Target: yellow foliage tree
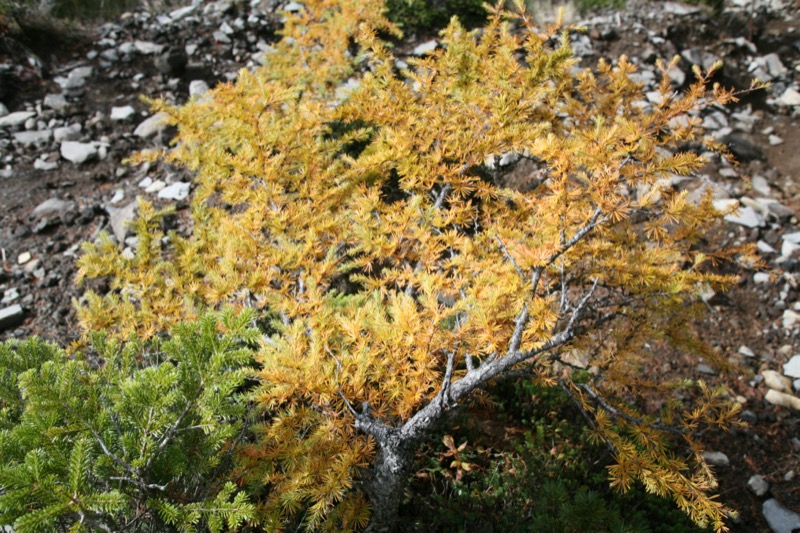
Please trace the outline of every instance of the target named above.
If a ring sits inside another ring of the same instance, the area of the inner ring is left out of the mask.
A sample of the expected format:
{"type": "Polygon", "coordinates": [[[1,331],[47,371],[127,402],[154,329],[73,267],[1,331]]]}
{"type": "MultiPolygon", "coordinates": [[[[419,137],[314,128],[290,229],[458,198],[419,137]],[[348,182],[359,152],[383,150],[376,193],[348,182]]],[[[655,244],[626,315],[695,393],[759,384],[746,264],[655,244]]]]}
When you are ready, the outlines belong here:
{"type": "Polygon", "coordinates": [[[724,215],[713,208],[710,191],[695,203],[663,177],[692,174],[705,163],[687,144],[703,142],[696,111],[712,102],[724,104],[736,98],[732,92],[708,84],[716,65],[682,94],[676,94],[663,74],[658,105],[643,105],[642,87],[629,78],[637,68],[623,56],[614,65],[602,61],[594,71],[576,69],[567,28],[536,28],[519,4],[514,14],[496,6],[485,29],[468,33],[455,19],[443,33],[439,50],[401,70],[381,35],[398,32],[383,16],[381,1],[308,0],[299,13],[287,13],[283,38],[264,66],[212,91],[212,97],[167,110],[180,130],[177,147],[158,156],[196,171],[191,237],[172,236],[164,249],[156,212],[143,203],[135,258],[124,257],[110,238],[86,247],[80,262],[83,277],[112,276],[111,295],[88,294],[80,315],[85,328],[149,335],[208,306],[263,307],[275,320],[259,351],[261,383],[255,396],[267,412],[258,443],[244,452],[248,476],[266,485],[269,495],[261,506],[271,531],[302,510],[310,529],[392,529],[417,446],[447,412],[470,401],[495,379],[515,373],[567,391],[592,422],[596,438],[614,450],[611,484],[625,490],[637,479],[652,493],[671,496],[694,520],[723,531],[726,508],[708,495],[716,483],[694,434],[705,425],[730,426],[738,410],[699,382],[700,402],[689,407],[671,397],[675,387],[652,374],[659,364],[642,346],[658,340],[714,358],[714,353],[685,331],[702,289],[725,290],[736,278],[714,273],[715,261],[753,261],[749,251],[701,249],[704,234],[724,215]],[[669,399],[660,413],[647,413],[634,407],[642,394],[660,394],[669,399]],[[665,443],[678,437],[692,453],[678,457],[665,443]]]}

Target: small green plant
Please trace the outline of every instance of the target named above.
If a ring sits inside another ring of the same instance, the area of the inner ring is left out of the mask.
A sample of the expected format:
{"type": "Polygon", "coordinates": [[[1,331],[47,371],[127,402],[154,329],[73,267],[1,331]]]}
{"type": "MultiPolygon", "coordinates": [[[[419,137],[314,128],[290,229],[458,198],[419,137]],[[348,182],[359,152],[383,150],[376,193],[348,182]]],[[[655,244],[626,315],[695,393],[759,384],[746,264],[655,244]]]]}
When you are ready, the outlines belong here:
{"type": "Polygon", "coordinates": [[[473,27],[481,25],[486,21],[488,13],[484,6],[483,0],[388,0],[386,4],[387,10],[386,17],[408,33],[437,30],[446,26],[452,16],[457,16],[466,27],[473,27]]]}
{"type": "Polygon", "coordinates": [[[234,444],[243,434],[246,408],[236,395],[250,373],[251,346],[259,332],[249,326],[254,315],[226,313],[206,316],[196,323],[175,326],[168,341],[119,343],[95,334],[93,346],[100,367],[95,368],[86,357],[70,358],[59,348],[35,338],[23,342],[9,341],[0,345],[0,523],[12,524],[17,533],[67,531],[193,531],[198,527],[213,531],[233,529],[254,517],[255,508],[227,477],[232,468],[234,444]]]}

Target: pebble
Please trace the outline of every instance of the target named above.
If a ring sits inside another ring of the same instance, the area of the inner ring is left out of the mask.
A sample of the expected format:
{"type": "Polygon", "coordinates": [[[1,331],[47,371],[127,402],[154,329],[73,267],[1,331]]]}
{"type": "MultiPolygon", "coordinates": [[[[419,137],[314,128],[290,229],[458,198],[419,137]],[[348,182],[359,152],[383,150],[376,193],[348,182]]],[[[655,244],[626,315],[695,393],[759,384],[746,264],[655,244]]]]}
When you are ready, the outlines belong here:
{"type": "Polygon", "coordinates": [[[43,101],[43,106],[54,110],[62,114],[69,114],[74,108],[74,106],[68,102],[63,94],[47,94],[43,101]]]}
{"type": "Polygon", "coordinates": [[[0,127],[19,127],[25,124],[26,121],[36,116],[36,112],[21,111],[8,114],[0,118],[0,127]]]}
{"type": "Polygon", "coordinates": [[[24,265],[29,262],[32,258],[32,256],[30,252],[24,252],[20,254],[19,254],[17,258],[17,264],[20,265],[24,265]]]}
{"type": "Polygon", "coordinates": [[[190,190],[190,183],[178,182],[165,187],[158,192],[158,198],[180,201],[188,197],[190,190]]]}
{"type": "Polygon", "coordinates": [[[117,208],[110,206],[106,206],[106,210],[109,214],[109,222],[113,233],[118,243],[123,243],[127,234],[129,233],[129,225],[134,220],[136,211],[138,207],[138,203],[134,201],[123,207],[117,208]]]}
{"type": "Polygon", "coordinates": [[[761,475],[754,475],[748,480],[747,485],[748,487],[756,496],[761,497],[767,493],[769,489],[769,484],[767,480],[761,475]]]}
{"type": "Polygon", "coordinates": [[[14,133],[13,136],[15,142],[23,146],[30,147],[46,145],[53,137],[53,130],[42,130],[40,131],[25,131],[14,133]]]}
{"type": "Polygon", "coordinates": [[[786,89],[780,97],[776,100],[776,104],[780,106],[785,106],[787,107],[800,105],[800,92],[790,87],[786,89]]]}
{"type": "Polygon", "coordinates": [[[703,454],[703,458],[708,464],[719,467],[727,467],[730,465],[730,461],[728,457],[725,453],[716,451],[704,451],[703,454]]]}
{"type": "Polygon", "coordinates": [[[783,371],[784,375],[793,378],[800,378],[800,355],[794,355],[788,362],[783,365],[783,371]]]}
{"type": "Polygon", "coordinates": [[[739,347],[738,352],[740,354],[750,358],[755,357],[755,353],[748,347],[743,345],[739,347]]]}
{"type": "Polygon", "coordinates": [[[776,146],[780,145],[784,143],[784,140],[780,137],[776,135],[773,134],[768,136],[768,141],[771,146],[776,146]]]}
{"type": "Polygon", "coordinates": [[[160,191],[166,187],[166,183],[161,180],[157,180],[153,181],[152,178],[150,182],[145,188],[145,192],[150,193],[156,193],[160,191]]]}
{"type": "Polygon", "coordinates": [[[794,396],[790,394],[771,389],[767,391],[767,392],[764,398],[767,402],[777,406],[785,407],[800,411],[800,398],[794,396]]]}
{"type": "Polygon", "coordinates": [[[112,107],[110,115],[110,119],[113,121],[125,121],[133,117],[136,112],[132,106],[128,105],[129,106],[116,107],[112,107]]]}
{"type": "Polygon", "coordinates": [[[96,157],[98,153],[97,147],[90,143],[84,143],[72,141],[65,141],[61,143],[60,152],[62,157],[76,164],[81,164],[96,157]]]}
{"type": "Polygon", "coordinates": [[[778,391],[788,391],[792,383],[790,381],[778,372],[774,370],[764,370],[760,373],[764,377],[764,382],[768,388],[778,391]]]}
{"type": "Polygon", "coordinates": [[[22,308],[19,304],[14,304],[14,305],[0,309],[0,331],[12,328],[20,324],[24,317],[24,312],[22,308]]]}
{"type": "Polygon", "coordinates": [[[416,46],[413,51],[413,55],[420,56],[427,55],[435,51],[438,46],[438,42],[435,40],[430,40],[416,46]]]}
{"type": "Polygon", "coordinates": [[[58,198],[50,198],[38,204],[32,213],[32,217],[43,217],[53,215],[60,215],[70,209],[74,204],[58,198]]]}
{"type": "Polygon", "coordinates": [[[82,128],[78,123],[73,125],[54,128],[53,135],[55,142],[61,143],[65,141],[75,141],[80,139],[82,128]]]}
{"type": "Polygon", "coordinates": [[[170,116],[164,112],[160,112],[153,115],[140,123],[134,131],[134,135],[143,139],[149,139],[154,137],[165,131],[169,126],[166,121],[170,116]]]}
{"type": "Polygon", "coordinates": [[[769,526],[774,533],[791,533],[800,527],[800,514],[790,510],[785,507],[779,502],[773,498],[764,502],[762,506],[762,512],[769,526]]]}

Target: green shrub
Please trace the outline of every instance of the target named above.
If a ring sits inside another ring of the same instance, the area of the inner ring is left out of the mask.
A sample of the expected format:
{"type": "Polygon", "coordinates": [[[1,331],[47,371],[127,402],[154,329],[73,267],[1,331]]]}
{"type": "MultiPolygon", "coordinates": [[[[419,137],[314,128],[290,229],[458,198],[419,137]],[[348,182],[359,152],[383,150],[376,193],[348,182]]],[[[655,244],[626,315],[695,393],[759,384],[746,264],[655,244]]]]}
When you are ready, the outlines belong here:
{"type": "Polygon", "coordinates": [[[254,507],[228,478],[233,465],[232,456],[236,442],[247,429],[243,423],[247,410],[236,394],[249,374],[250,348],[259,332],[249,327],[254,315],[248,312],[235,316],[230,311],[219,316],[208,315],[196,323],[175,326],[168,341],[118,343],[96,334],[91,355],[69,358],[61,349],[35,338],[21,342],[11,341],[0,344],[0,392],[4,406],[0,414],[0,523],[13,525],[16,533],[66,531],[192,531],[199,526],[215,532],[234,527],[254,517],[254,507]]]}
{"type": "Polygon", "coordinates": [[[386,4],[387,10],[386,16],[407,33],[438,30],[446,26],[452,16],[457,16],[465,26],[470,27],[478,26],[484,23],[487,17],[487,11],[484,6],[484,0],[387,0],[386,4]]]}

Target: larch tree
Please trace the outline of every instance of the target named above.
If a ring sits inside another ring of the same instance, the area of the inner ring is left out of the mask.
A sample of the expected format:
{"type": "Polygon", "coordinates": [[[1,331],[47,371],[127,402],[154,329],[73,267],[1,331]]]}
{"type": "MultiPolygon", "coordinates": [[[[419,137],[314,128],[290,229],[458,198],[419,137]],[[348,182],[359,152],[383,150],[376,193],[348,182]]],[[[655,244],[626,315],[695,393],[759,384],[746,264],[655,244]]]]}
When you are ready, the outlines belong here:
{"type": "Polygon", "coordinates": [[[141,204],[136,256],[123,255],[109,236],[86,248],[80,262],[83,277],[111,276],[112,292],[103,296],[88,292],[80,312],[85,328],[151,335],[206,308],[227,305],[262,308],[270,320],[258,353],[260,383],[253,397],[265,410],[258,441],[243,451],[242,476],[266,490],[261,510],[269,530],[280,530],[287,518],[300,514],[309,529],[389,531],[396,526],[398,508],[417,448],[450,411],[469,404],[497,379],[514,375],[566,390],[591,423],[594,437],[614,451],[611,485],[626,491],[637,479],[652,493],[671,496],[697,523],[723,530],[727,509],[710,495],[716,484],[695,434],[701,427],[736,424],[737,408],[701,382],[662,380],[653,369],[661,366],[645,343],[659,342],[715,360],[716,353],[687,331],[703,289],[725,290],[736,279],[713,268],[720,261],[755,263],[750,249],[712,249],[703,236],[725,215],[714,208],[710,189],[695,202],[671,185],[670,175],[691,175],[705,163],[696,148],[723,149],[703,137],[697,114],[706,105],[734,101],[735,94],[710,83],[716,64],[681,95],[674,92],[662,63],[661,103],[646,104],[642,87],[629,78],[637,67],[624,57],[591,70],[578,69],[570,47],[570,28],[537,28],[518,3],[513,13],[497,5],[484,29],[469,33],[454,18],[435,52],[400,69],[384,36],[399,33],[384,17],[381,1],[307,0],[302,11],[287,14],[283,37],[260,70],[241,72],[236,82],[219,86],[207,97],[174,109],[159,103],[180,129],[175,147],[154,156],[196,172],[191,236],[163,238],[155,209],[141,204]],[[636,399],[654,395],[666,399],[660,412],[647,412],[636,399]],[[681,386],[695,389],[697,401],[689,405],[675,393],[681,386]]]}

